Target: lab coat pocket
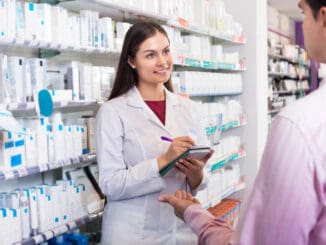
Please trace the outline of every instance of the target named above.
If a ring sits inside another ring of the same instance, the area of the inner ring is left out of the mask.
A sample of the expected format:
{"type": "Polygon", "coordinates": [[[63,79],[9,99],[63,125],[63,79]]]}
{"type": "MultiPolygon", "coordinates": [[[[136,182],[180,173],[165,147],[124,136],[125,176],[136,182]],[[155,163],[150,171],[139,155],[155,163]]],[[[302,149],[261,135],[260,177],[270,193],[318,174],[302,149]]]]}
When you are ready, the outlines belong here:
{"type": "Polygon", "coordinates": [[[175,230],[176,225],[176,221],[177,219],[174,213],[174,212],[173,208],[169,205],[165,203],[160,203],[160,208],[159,227],[159,231],[170,232],[174,230],[175,230]]]}
{"type": "Polygon", "coordinates": [[[144,219],[144,230],[151,230],[158,231],[159,217],[159,204],[157,200],[157,195],[155,194],[150,195],[146,196],[144,219]]]}
{"type": "Polygon", "coordinates": [[[147,199],[145,204],[144,227],[145,230],[150,230],[158,232],[169,232],[175,229],[176,222],[176,218],[172,207],[169,205],[165,203],[161,203],[158,201],[158,197],[160,193],[156,193],[151,195],[146,198],[147,199]]]}

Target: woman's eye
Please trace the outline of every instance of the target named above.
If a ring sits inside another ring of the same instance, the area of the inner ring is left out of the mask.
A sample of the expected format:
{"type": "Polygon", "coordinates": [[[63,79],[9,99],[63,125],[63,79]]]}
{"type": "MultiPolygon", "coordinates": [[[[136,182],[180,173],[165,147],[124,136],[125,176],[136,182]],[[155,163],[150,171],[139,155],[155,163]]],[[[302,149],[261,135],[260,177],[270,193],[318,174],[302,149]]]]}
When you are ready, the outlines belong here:
{"type": "Polygon", "coordinates": [[[154,58],[154,54],[149,54],[145,57],[150,58],[154,58]]]}
{"type": "Polygon", "coordinates": [[[168,49],[166,50],[165,51],[164,49],[163,54],[166,55],[170,53],[170,50],[168,49]]]}

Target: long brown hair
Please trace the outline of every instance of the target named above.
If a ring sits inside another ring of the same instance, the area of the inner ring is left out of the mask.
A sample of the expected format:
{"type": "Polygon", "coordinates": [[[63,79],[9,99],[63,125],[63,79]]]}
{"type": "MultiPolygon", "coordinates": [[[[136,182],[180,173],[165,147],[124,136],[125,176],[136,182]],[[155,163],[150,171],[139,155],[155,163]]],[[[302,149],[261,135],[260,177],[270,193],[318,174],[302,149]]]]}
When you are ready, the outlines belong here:
{"type": "MultiPolygon", "coordinates": [[[[116,76],[114,81],[112,90],[108,100],[110,100],[123,94],[124,94],[135,85],[137,85],[138,81],[138,76],[135,70],[131,68],[128,63],[128,59],[130,58],[134,59],[141,43],[147,39],[155,35],[156,32],[159,32],[165,35],[168,40],[169,40],[168,36],[165,30],[158,24],[151,22],[139,22],[132,25],[127,32],[124,41],[121,54],[119,60],[116,76]]],[[[168,90],[173,91],[171,79],[170,77],[169,79],[164,85],[168,90]]]]}

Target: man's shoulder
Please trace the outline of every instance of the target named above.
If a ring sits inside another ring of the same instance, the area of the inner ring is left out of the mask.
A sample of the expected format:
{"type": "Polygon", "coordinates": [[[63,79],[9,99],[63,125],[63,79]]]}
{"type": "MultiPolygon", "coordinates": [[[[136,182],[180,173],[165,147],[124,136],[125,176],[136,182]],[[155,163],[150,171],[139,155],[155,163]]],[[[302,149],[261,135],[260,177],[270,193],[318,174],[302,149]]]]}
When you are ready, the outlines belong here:
{"type": "Polygon", "coordinates": [[[326,87],[317,90],[306,96],[292,103],[284,108],[277,116],[278,117],[286,118],[299,126],[303,129],[311,129],[325,125],[326,128],[326,113],[323,111],[326,106],[326,87]]]}

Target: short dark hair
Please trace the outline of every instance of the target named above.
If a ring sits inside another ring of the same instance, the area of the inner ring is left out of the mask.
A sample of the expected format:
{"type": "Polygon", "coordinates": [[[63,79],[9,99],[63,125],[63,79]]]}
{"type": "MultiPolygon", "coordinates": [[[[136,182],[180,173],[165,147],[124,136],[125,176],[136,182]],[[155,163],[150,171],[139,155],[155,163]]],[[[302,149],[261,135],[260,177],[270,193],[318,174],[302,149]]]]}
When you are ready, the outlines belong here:
{"type": "MultiPolygon", "coordinates": [[[[127,32],[124,41],[118,64],[116,76],[111,93],[109,97],[109,100],[124,94],[135,85],[137,85],[138,81],[138,76],[135,70],[131,68],[128,62],[128,58],[134,59],[138,50],[140,45],[147,39],[153,36],[158,32],[164,34],[170,43],[170,41],[166,32],[159,24],[152,22],[146,21],[142,21],[132,25],[127,32]]],[[[170,77],[169,80],[164,84],[167,89],[173,91],[171,79],[170,77]]]]}
{"type": "Polygon", "coordinates": [[[314,17],[317,18],[317,15],[321,7],[325,7],[326,5],[326,0],[305,0],[308,5],[309,5],[312,10],[313,14],[314,17]]]}

